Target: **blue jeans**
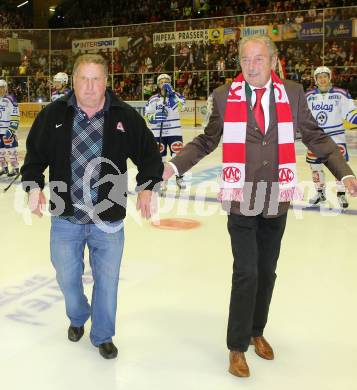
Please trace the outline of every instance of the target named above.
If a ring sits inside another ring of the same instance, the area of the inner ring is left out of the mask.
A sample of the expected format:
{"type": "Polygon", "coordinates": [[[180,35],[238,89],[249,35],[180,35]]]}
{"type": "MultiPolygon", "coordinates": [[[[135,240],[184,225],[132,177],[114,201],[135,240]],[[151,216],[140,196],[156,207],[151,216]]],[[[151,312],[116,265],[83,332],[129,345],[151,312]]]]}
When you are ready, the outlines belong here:
{"type": "Polygon", "coordinates": [[[121,221],[106,224],[111,230],[115,228],[116,232],[110,233],[102,230],[95,224],[76,224],[59,217],[51,217],[51,236],[50,241],[51,259],[56,271],[56,277],[65,299],[66,312],[72,326],[79,327],[85,324],[91,315],[92,325],[90,335],[91,342],[96,346],[103,343],[112,341],[112,337],[115,333],[115,329],[119,273],[124,243],[124,235],[123,222],[121,221]],[[84,250],[86,243],[89,250],[89,257],[94,282],[93,286],[91,307],[84,293],[82,279],[84,268],[84,250]]]}

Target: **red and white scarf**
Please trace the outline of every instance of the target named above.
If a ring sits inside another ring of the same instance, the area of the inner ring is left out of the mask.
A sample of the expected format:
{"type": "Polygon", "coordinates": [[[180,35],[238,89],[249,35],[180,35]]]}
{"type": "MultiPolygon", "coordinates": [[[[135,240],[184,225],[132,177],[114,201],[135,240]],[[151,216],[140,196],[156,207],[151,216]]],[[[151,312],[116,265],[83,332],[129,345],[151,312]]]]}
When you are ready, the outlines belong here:
{"type": "MultiPolygon", "coordinates": [[[[220,201],[243,201],[243,189],[245,182],[246,150],[246,134],[248,114],[245,89],[246,83],[242,74],[239,74],[234,80],[230,88],[228,96],[224,120],[223,139],[223,164],[221,178],[221,190],[219,196],[220,201]]],[[[277,116],[278,128],[278,146],[279,202],[285,202],[302,198],[301,192],[297,186],[297,175],[293,125],[290,104],[283,82],[279,78],[273,70],[271,76],[273,85],[277,116]]]]}

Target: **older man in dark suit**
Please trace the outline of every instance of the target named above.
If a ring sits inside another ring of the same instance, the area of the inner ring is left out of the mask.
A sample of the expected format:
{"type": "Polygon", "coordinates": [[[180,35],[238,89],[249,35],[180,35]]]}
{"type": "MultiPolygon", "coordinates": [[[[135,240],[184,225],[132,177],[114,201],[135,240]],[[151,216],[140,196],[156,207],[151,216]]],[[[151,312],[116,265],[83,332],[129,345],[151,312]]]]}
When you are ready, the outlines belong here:
{"type": "Polygon", "coordinates": [[[290,201],[301,197],[298,188],[294,142],[297,129],[301,132],[303,143],[324,161],[326,165],[336,178],[343,181],[352,196],[357,196],[357,181],[352,171],[342,157],[336,145],[319,127],[309,111],[302,86],[290,81],[281,81],[274,72],[277,62],[277,50],[275,44],[266,35],[242,38],[239,49],[242,72],[231,84],[219,87],[213,93],[213,109],[207,126],[202,134],[186,145],[179,155],[165,165],[164,181],[175,173],[181,175],[216,148],[223,135],[223,162],[220,198],[225,209],[229,212],[228,225],[234,259],[227,339],[227,345],[230,352],[229,373],[245,378],[251,374],[244,355],[250,344],[254,344],[256,353],[262,358],[270,360],[274,358],[273,349],[263,336],[276,276],[275,272],[290,201]]]}

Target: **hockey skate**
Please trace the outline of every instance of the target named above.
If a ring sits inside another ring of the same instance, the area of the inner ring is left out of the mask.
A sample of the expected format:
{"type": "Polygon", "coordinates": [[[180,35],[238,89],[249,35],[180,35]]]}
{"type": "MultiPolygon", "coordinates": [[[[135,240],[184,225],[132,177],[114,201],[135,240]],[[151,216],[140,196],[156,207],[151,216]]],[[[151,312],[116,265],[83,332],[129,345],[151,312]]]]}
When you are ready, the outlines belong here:
{"type": "Polygon", "coordinates": [[[341,208],[348,208],[349,204],[347,200],[345,192],[338,192],[337,195],[338,202],[341,208]]]}
{"type": "Polygon", "coordinates": [[[8,177],[13,177],[18,175],[19,173],[19,168],[14,168],[9,172],[7,174],[8,177]]]}
{"type": "Polygon", "coordinates": [[[186,184],[183,179],[183,176],[176,176],[176,183],[179,190],[185,190],[186,188],[186,184]]]}
{"type": "Polygon", "coordinates": [[[5,166],[0,170],[0,176],[5,175],[3,174],[8,175],[9,173],[8,168],[9,167],[5,166]]]}
{"type": "Polygon", "coordinates": [[[325,202],[326,200],[326,196],[324,191],[322,190],[318,190],[315,196],[309,200],[309,204],[313,205],[317,205],[321,202],[325,202]]]}

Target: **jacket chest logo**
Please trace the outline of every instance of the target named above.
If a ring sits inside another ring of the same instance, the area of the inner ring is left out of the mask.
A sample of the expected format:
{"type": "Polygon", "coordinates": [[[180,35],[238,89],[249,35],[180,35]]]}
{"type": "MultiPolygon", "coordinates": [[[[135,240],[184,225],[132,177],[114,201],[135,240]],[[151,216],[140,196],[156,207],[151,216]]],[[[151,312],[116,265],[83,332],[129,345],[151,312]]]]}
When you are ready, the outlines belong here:
{"type": "Polygon", "coordinates": [[[118,121],[116,126],[116,130],[120,130],[118,131],[125,133],[125,129],[122,122],[120,121],[118,121]]]}

